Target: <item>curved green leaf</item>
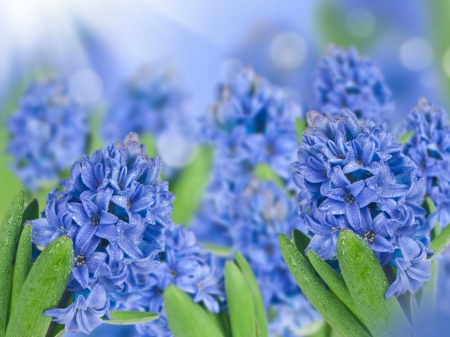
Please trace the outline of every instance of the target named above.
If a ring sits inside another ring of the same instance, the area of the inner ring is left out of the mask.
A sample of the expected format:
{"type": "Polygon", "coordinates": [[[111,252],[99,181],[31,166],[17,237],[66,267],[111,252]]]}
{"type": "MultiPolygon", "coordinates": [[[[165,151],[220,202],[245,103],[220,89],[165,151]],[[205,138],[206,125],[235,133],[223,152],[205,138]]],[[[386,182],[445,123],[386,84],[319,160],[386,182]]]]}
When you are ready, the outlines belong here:
{"type": "Polygon", "coordinates": [[[201,147],[197,149],[191,162],[188,166],[184,168],[177,180],[170,189],[173,194],[177,196],[173,204],[174,207],[172,217],[173,221],[178,224],[187,224],[195,212],[200,202],[207,184],[211,165],[213,152],[211,147],[201,147]]]}
{"type": "Polygon", "coordinates": [[[218,245],[208,243],[200,242],[198,243],[205,248],[208,251],[212,253],[217,256],[229,257],[230,256],[232,252],[232,248],[228,246],[218,245]]]}
{"type": "Polygon", "coordinates": [[[450,243],[450,226],[446,226],[435,239],[431,242],[430,249],[434,251],[434,255],[430,258],[434,258],[438,256],[450,243]]]}
{"type": "Polygon", "coordinates": [[[24,284],[31,267],[32,239],[32,230],[31,225],[27,223],[24,227],[21,234],[17,250],[14,269],[12,287],[10,302],[9,307],[9,313],[12,313],[17,301],[23,285],[24,284]]]}
{"type": "Polygon", "coordinates": [[[304,257],[306,257],[305,251],[310,242],[310,238],[305,234],[301,231],[295,228],[292,232],[292,240],[295,246],[304,257]]]}
{"type": "Polygon", "coordinates": [[[305,119],[297,118],[295,120],[295,125],[296,135],[299,143],[301,143],[303,134],[308,125],[305,119]]]}
{"type": "Polygon", "coordinates": [[[290,240],[285,235],[279,234],[279,240],[280,248],[284,259],[288,267],[298,284],[304,294],[310,301],[332,328],[338,331],[344,336],[353,336],[351,337],[362,336],[368,337],[370,336],[360,324],[344,310],[344,309],[333,297],[328,291],[305,258],[296,248],[290,240]]]}
{"type": "Polygon", "coordinates": [[[250,266],[242,254],[236,252],[234,256],[234,260],[237,265],[240,269],[246,280],[250,288],[253,298],[253,302],[255,307],[255,311],[257,323],[257,336],[264,337],[268,336],[268,330],[267,326],[266,315],[264,305],[259,287],[255,277],[250,266]]]}
{"type": "Polygon", "coordinates": [[[25,210],[23,212],[21,224],[24,224],[26,221],[33,220],[40,218],[39,213],[39,204],[37,199],[33,199],[25,208],[25,210]]]}
{"type": "Polygon", "coordinates": [[[257,337],[257,325],[254,301],[253,300],[253,294],[247,281],[243,274],[234,262],[228,261],[226,264],[224,273],[225,275],[225,288],[228,304],[232,333],[233,337],[257,337]]]}
{"type": "Polygon", "coordinates": [[[106,324],[115,325],[132,325],[146,323],[154,320],[159,318],[158,314],[148,312],[134,311],[122,311],[118,310],[110,313],[112,320],[105,319],[102,321],[106,324]]]}
{"type": "Polygon", "coordinates": [[[54,337],[63,337],[65,333],[65,330],[64,329],[62,330],[55,335],[54,337]]]}
{"type": "Polygon", "coordinates": [[[340,267],[347,287],[356,305],[357,309],[370,332],[375,336],[402,336],[410,332],[411,327],[395,296],[385,300],[385,295],[389,287],[389,283],[385,275],[381,266],[370,248],[358,235],[351,231],[347,230],[342,230],[339,235],[337,248],[340,267]]]}
{"type": "Polygon", "coordinates": [[[28,336],[32,330],[34,337],[45,337],[52,318],[43,315],[44,311],[51,309],[56,307],[65,289],[71,271],[73,254],[72,242],[69,236],[63,235],[51,242],[43,251],[36,260],[28,275],[10,318],[6,334],[7,337],[11,337],[28,336]]]}
{"type": "Polygon", "coordinates": [[[11,269],[21,226],[21,222],[24,203],[24,192],[20,191],[11,203],[0,225],[0,337],[5,335],[8,311],[8,301],[9,285],[11,277],[11,269]]]}
{"type": "Polygon", "coordinates": [[[308,251],[308,256],[309,260],[316,271],[322,279],[328,286],[342,303],[359,319],[362,324],[364,321],[362,317],[359,313],[355,304],[352,298],[342,277],[329,265],[314,252],[313,250],[308,251]]]}
{"type": "Polygon", "coordinates": [[[175,286],[168,286],[164,292],[164,305],[169,327],[175,337],[202,337],[206,336],[217,337],[224,337],[221,330],[200,305],[193,303],[192,298],[175,286]]]}

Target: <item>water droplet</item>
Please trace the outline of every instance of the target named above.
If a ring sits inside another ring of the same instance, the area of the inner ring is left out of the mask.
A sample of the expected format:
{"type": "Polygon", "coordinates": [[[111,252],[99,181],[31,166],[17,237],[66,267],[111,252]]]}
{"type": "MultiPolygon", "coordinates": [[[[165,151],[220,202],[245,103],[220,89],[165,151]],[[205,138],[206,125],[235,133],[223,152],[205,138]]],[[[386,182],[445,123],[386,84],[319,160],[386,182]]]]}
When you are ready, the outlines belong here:
{"type": "Polygon", "coordinates": [[[296,265],[296,262],[294,258],[292,258],[291,261],[293,265],[296,265]]]}

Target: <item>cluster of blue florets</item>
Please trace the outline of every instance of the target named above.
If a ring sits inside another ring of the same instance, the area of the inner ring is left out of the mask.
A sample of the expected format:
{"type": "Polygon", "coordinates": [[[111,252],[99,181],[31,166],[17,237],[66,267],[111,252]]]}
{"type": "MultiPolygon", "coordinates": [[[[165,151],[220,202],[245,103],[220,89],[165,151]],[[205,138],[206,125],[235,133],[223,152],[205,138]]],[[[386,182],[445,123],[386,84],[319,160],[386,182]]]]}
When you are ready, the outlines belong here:
{"type": "Polygon", "coordinates": [[[446,226],[450,223],[450,126],[448,121],[447,112],[442,108],[437,109],[430,103],[426,99],[422,97],[417,105],[407,117],[403,126],[403,131],[412,133],[410,140],[404,145],[404,153],[410,156],[417,166],[417,172],[419,176],[424,178],[426,182],[426,193],[432,200],[438,209],[440,217],[439,221],[442,228],[446,226]]]}
{"type": "Polygon", "coordinates": [[[260,287],[266,310],[271,312],[269,327],[270,332],[276,335],[288,336],[319,317],[299,289],[284,262],[277,243],[279,233],[289,234],[300,225],[296,212],[296,204],[285,189],[289,185],[290,175],[290,163],[295,153],[298,142],[294,126],[296,118],[301,118],[301,107],[284,91],[275,87],[257,75],[249,68],[244,68],[231,75],[228,83],[218,86],[218,101],[212,105],[205,123],[205,133],[216,146],[211,180],[193,225],[194,230],[202,240],[231,247],[231,251],[239,251],[248,260],[260,287]],[[253,177],[254,169],[262,163],[270,167],[280,179],[283,188],[272,182],[262,182],[253,177]]]}
{"type": "Polygon", "coordinates": [[[61,172],[69,167],[75,160],[79,160],[86,149],[88,130],[87,117],[84,111],[69,93],[66,83],[58,79],[49,79],[47,80],[33,83],[22,98],[18,110],[9,118],[8,125],[10,136],[7,152],[13,157],[12,168],[28,189],[35,191],[41,184],[58,180],[61,172]]]}
{"type": "Polygon", "coordinates": [[[181,86],[173,69],[165,65],[158,67],[152,67],[148,66],[144,67],[131,78],[117,94],[112,105],[105,117],[102,129],[103,137],[108,141],[114,141],[118,139],[122,139],[130,132],[134,132],[140,135],[148,133],[156,137],[165,131],[170,127],[188,128],[188,124],[192,125],[187,116],[185,104],[187,95],[181,86]]]}
{"type": "Polygon", "coordinates": [[[190,295],[195,303],[201,302],[210,312],[217,313],[224,304],[225,295],[222,270],[216,267],[216,262],[213,255],[205,251],[203,247],[197,244],[194,232],[173,224],[166,230],[166,241],[165,250],[159,254],[160,265],[149,275],[141,278],[133,289],[143,295],[140,299],[132,303],[125,303],[123,308],[156,313],[160,316],[158,320],[145,324],[137,325],[136,328],[139,336],[152,337],[167,337],[172,335],[167,323],[167,319],[164,308],[163,295],[165,289],[170,285],[174,285],[190,295]]]}
{"type": "Polygon", "coordinates": [[[48,195],[48,201],[43,218],[32,221],[32,240],[38,247],[45,247],[55,238],[64,234],[70,235],[74,243],[74,256],[67,290],[73,292],[73,302],[68,308],[48,310],[45,314],[53,317],[53,321],[66,325],[66,330],[89,332],[102,322],[101,317],[107,316],[120,305],[138,299],[142,294],[132,290],[142,276],[149,275],[158,265],[157,255],[165,248],[164,230],[171,224],[172,202],[175,198],[168,190],[168,184],[160,179],[161,163],[159,158],[149,158],[145,153],[145,146],[141,145],[137,134],[131,133],[123,141],[108,145],[105,149],[96,151],[90,156],[84,156],[82,162],[77,162],[72,166],[70,178],[61,182],[62,192],[54,191],[48,195]]]}
{"type": "Polygon", "coordinates": [[[360,57],[356,49],[350,47],[347,51],[339,47],[330,46],[326,57],[321,60],[314,83],[314,87],[315,109],[321,112],[327,112],[333,115],[338,115],[343,108],[347,108],[354,112],[357,117],[362,120],[369,119],[377,123],[385,122],[389,120],[389,113],[393,111],[393,105],[391,99],[391,93],[385,82],[382,74],[378,67],[368,58],[360,57]]]}
{"type": "Polygon", "coordinates": [[[269,164],[272,168],[283,180],[288,181],[290,177],[289,164],[295,155],[297,140],[295,129],[295,119],[303,117],[301,108],[290,93],[272,85],[263,78],[259,76],[249,67],[245,67],[229,75],[228,82],[224,84],[220,84],[217,89],[217,101],[209,108],[207,116],[203,122],[205,135],[207,139],[215,144],[215,172],[220,172],[223,179],[230,181],[236,181],[239,175],[244,185],[258,164],[262,162],[269,164]]]}
{"type": "Polygon", "coordinates": [[[350,110],[344,109],[339,116],[333,117],[312,111],[308,113],[307,119],[309,127],[303,136],[303,144],[298,153],[298,160],[294,165],[294,181],[300,189],[298,199],[303,202],[300,211],[312,238],[308,247],[326,260],[335,259],[337,237],[341,229],[349,229],[360,235],[372,250],[382,265],[390,263],[397,269],[397,279],[391,286],[385,296],[400,295],[407,291],[414,292],[430,277],[430,267],[431,261],[426,259],[429,242],[429,233],[436,219],[435,214],[427,218],[425,210],[420,206],[423,201],[425,190],[424,180],[417,177],[415,164],[402,152],[402,146],[386,128],[385,124],[377,125],[370,121],[360,122],[350,110]]]}

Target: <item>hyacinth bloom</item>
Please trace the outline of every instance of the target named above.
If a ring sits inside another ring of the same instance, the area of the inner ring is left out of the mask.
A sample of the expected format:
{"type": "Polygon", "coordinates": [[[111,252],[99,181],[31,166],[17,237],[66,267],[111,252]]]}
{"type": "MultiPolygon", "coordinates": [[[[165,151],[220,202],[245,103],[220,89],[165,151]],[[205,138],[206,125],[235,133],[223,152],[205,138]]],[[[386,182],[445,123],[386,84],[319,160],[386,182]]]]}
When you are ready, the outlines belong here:
{"type": "Polygon", "coordinates": [[[135,132],[140,135],[147,133],[157,136],[172,126],[187,128],[185,124],[189,122],[186,112],[186,104],[187,96],[181,85],[180,80],[173,69],[166,65],[158,66],[144,66],[127,82],[115,97],[114,101],[105,118],[103,125],[103,136],[106,140],[111,141],[118,139],[122,139],[130,132],[135,132]]]}
{"type": "Polygon", "coordinates": [[[220,309],[220,302],[224,301],[225,293],[222,273],[215,269],[215,261],[210,253],[206,253],[201,246],[197,244],[194,233],[172,223],[166,232],[167,237],[165,251],[159,254],[161,263],[151,274],[140,280],[132,290],[141,293],[142,297],[138,301],[123,304],[124,308],[131,310],[143,310],[158,313],[160,317],[158,320],[145,324],[135,326],[139,336],[155,336],[159,337],[172,336],[168,326],[164,309],[163,294],[166,287],[170,285],[175,285],[192,296],[195,303],[201,302],[211,312],[218,313],[220,309]]]}
{"type": "Polygon", "coordinates": [[[275,86],[256,74],[250,67],[243,67],[233,73],[229,74],[227,82],[218,86],[216,100],[209,109],[207,117],[203,121],[204,138],[216,144],[215,166],[223,167],[222,172],[226,179],[236,179],[235,172],[246,179],[258,163],[263,162],[269,164],[282,179],[288,180],[290,175],[289,164],[294,156],[297,145],[297,140],[294,125],[295,119],[302,117],[302,110],[291,93],[275,86]]]}
{"type": "Polygon", "coordinates": [[[321,61],[319,65],[314,83],[314,88],[315,108],[322,112],[327,112],[333,115],[338,115],[343,108],[347,108],[354,112],[357,117],[362,120],[370,119],[375,122],[380,123],[389,119],[389,114],[393,109],[390,91],[385,82],[382,73],[372,61],[366,58],[360,56],[355,48],[350,48],[347,50],[334,46],[330,46],[325,57],[321,61]]]}
{"type": "Polygon", "coordinates": [[[368,244],[382,265],[391,263],[396,269],[406,267],[409,262],[411,270],[397,271],[397,281],[391,287],[387,295],[401,294],[408,290],[417,291],[429,275],[429,269],[420,267],[426,264],[427,250],[429,243],[429,233],[436,218],[434,214],[425,219],[425,212],[420,206],[423,201],[424,184],[417,178],[416,167],[409,157],[405,156],[401,145],[387,129],[385,124],[377,125],[371,121],[359,122],[351,110],[345,109],[338,116],[332,117],[328,114],[323,115],[313,111],[309,112],[307,118],[309,127],[303,136],[303,144],[298,153],[298,161],[293,164],[294,172],[294,181],[299,188],[298,200],[301,202],[299,212],[312,236],[308,249],[313,250],[326,261],[336,257],[336,242],[340,230],[347,229],[354,231],[368,244]],[[424,273],[419,277],[413,277],[415,268],[419,268],[424,273]]]}
{"type": "Polygon", "coordinates": [[[418,105],[412,109],[411,113],[407,117],[403,126],[403,131],[412,131],[413,133],[409,141],[405,144],[404,153],[410,156],[417,166],[417,173],[426,180],[426,193],[433,201],[439,211],[441,228],[447,226],[450,222],[450,215],[448,205],[450,197],[450,191],[449,187],[450,181],[450,127],[447,116],[447,112],[442,108],[437,109],[432,104],[422,97],[419,101],[418,105]]]}
{"type": "Polygon", "coordinates": [[[57,180],[61,171],[69,167],[75,161],[80,159],[85,150],[88,132],[87,120],[85,112],[70,94],[64,81],[53,78],[31,84],[22,98],[18,110],[8,119],[9,142],[6,150],[13,158],[12,168],[27,188],[34,191],[43,183],[57,180]]]}
{"type": "Polygon", "coordinates": [[[64,189],[60,192],[53,191],[49,194],[44,218],[31,221],[34,244],[44,247],[55,238],[65,233],[71,236],[74,243],[74,257],[67,290],[74,292],[74,303],[66,309],[55,309],[45,313],[53,317],[55,321],[66,324],[66,330],[89,332],[101,322],[101,318],[125,302],[136,301],[142,294],[129,290],[136,285],[136,280],[150,274],[158,265],[157,254],[164,248],[164,230],[171,222],[172,203],[174,196],[169,192],[167,183],[160,180],[161,164],[160,158],[149,158],[145,153],[145,146],[141,145],[137,134],[130,133],[123,142],[117,142],[95,152],[90,156],[84,156],[81,162],[75,162],[72,168],[70,178],[61,182],[64,189]]]}
{"type": "Polygon", "coordinates": [[[109,306],[109,301],[105,290],[101,284],[97,284],[90,292],[89,290],[86,298],[84,293],[74,294],[75,301],[70,306],[64,309],[51,309],[45,312],[44,315],[53,317],[53,321],[59,324],[64,324],[66,331],[79,331],[88,334],[99,325],[103,322],[101,318],[107,314],[109,306]]]}

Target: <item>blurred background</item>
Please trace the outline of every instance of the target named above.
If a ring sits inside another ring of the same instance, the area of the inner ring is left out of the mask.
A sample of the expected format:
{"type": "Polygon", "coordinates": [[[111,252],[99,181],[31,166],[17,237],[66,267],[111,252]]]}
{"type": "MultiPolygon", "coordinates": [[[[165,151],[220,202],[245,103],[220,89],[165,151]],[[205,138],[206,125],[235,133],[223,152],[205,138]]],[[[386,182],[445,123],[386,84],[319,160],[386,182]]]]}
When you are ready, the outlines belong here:
{"type": "MultiPolygon", "coordinates": [[[[6,137],[5,127],[7,116],[17,109],[19,100],[31,82],[54,75],[63,78],[67,81],[70,94],[76,97],[88,110],[90,122],[98,126],[110,103],[118,94],[124,83],[145,66],[170,68],[177,75],[177,84],[183,88],[184,108],[190,116],[202,116],[212,101],[216,84],[223,79],[224,74],[236,61],[251,65],[255,71],[280,86],[287,87],[296,92],[305,112],[309,109],[313,78],[316,68],[328,45],[355,46],[361,54],[369,56],[380,68],[392,93],[397,122],[416,104],[419,96],[425,96],[439,106],[445,106],[449,99],[445,93],[450,81],[450,39],[447,28],[450,5],[445,1],[390,1],[364,2],[353,0],[337,1],[287,1],[281,4],[275,1],[256,2],[235,0],[219,3],[197,0],[173,1],[109,1],[0,0],[0,127],[2,164],[8,164],[9,158],[4,156],[6,137]]],[[[1,187],[12,186],[17,179],[2,165],[1,187]]],[[[94,131],[92,137],[99,143],[110,140],[94,131]]],[[[2,193],[0,204],[4,202],[2,193]]]]}
{"type": "MultiPolygon", "coordinates": [[[[296,94],[305,113],[311,107],[312,83],[320,60],[330,44],[346,47],[355,46],[361,54],[369,57],[379,66],[392,93],[392,99],[395,105],[394,127],[417,103],[420,96],[425,96],[437,106],[450,107],[450,34],[450,2],[443,0],[421,1],[417,0],[341,1],[272,1],[136,0],[131,1],[101,0],[91,1],[69,0],[0,0],[0,213],[4,212],[11,197],[9,191],[17,191],[23,184],[10,169],[11,158],[5,151],[8,139],[7,118],[18,109],[20,99],[29,85],[34,81],[54,76],[65,79],[69,92],[87,112],[90,129],[89,151],[101,147],[119,134],[128,133],[118,125],[108,126],[108,115],[111,109],[111,102],[122,101],[123,87],[128,83],[139,83],[139,75],[146,71],[161,72],[161,77],[177,78],[159,91],[172,90],[176,87],[177,99],[173,106],[185,112],[184,128],[193,130],[174,134],[169,130],[159,137],[153,146],[169,168],[166,173],[167,177],[190,161],[195,147],[196,119],[204,114],[214,99],[215,88],[229,70],[239,64],[251,65],[257,72],[279,86],[287,88],[296,94]],[[180,150],[168,153],[167,148],[180,150]]],[[[40,197],[42,202],[48,189],[43,188],[40,197]]]]}

